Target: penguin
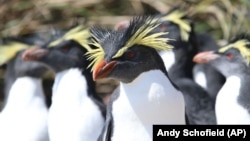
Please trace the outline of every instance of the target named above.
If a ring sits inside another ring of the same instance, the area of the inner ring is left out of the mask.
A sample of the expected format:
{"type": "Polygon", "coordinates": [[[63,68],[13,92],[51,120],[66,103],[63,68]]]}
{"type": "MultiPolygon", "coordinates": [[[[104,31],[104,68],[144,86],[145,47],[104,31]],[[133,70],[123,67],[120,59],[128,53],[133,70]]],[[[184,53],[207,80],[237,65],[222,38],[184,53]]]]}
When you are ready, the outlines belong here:
{"type": "MultiPolygon", "coordinates": [[[[158,51],[161,56],[163,60],[169,76],[171,80],[175,83],[182,92],[184,96],[186,105],[186,113],[188,118],[189,124],[207,125],[208,124],[212,125],[216,124],[215,111],[215,99],[211,98],[210,91],[200,86],[194,79],[196,75],[193,75],[193,70],[197,64],[192,61],[193,56],[199,51],[201,45],[200,40],[203,36],[200,37],[195,31],[194,28],[195,24],[192,20],[188,15],[178,8],[173,8],[168,12],[164,14],[157,14],[152,16],[161,23],[158,27],[153,30],[153,32],[160,32],[164,31],[169,33],[163,36],[173,39],[168,42],[175,47],[171,50],[158,51]]],[[[130,22],[127,21],[123,21],[115,25],[115,30],[121,31],[127,28],[130,22]]],[[[207,71],[207,69],[205,73],[215,72],[213,71],[207,71]]],[[[214,77],[209,77],[209,79],[214,79],[214,77]]]]}
{"type": "Polygon", "coordinates": [[[249,92],[249,88],[248,86],[250,82],[248,78],[250,78],[250,71],[249,67],[250,57],[250,36],[247,34],[239,34],[226,45],[222,47],[215,51],[207,51],[199,53],[193,58],[194,62],[202,64],[208,63],[225,76],[226,80],[224,84],[217,94],[215,108],[217,122],[219,125],[224,124],[250,124],[250,118],[249,101],[250,97],[249,92]]]}
{"type": "Polygon", "coordinates": [[[168,32],[168,34],[164,35],[168,38],[173,39],[169,41],[170,46],[171,45],[175,47],[173,49],[169,51],[170,50],[159,51],[159,53],[164,62],[166,68],[168,72],[170,77],[172,80],[185,77],[192,79],[193,79],[192,73],[192,69],[194,65],[194,62],[192,62],[192,57],[197,51],[197,46],[196,35],[194,31],[194,25],[193,21],[189,18],[185,12],[184,12],[179,8],[175,7],[168,11],[167,13],[163,14],[158,14],[154,16],[156,20],[159,20],[160,24],[154,31],[155,32],[168,32]]]}
{"type": "Polygon", "coordinates": [[[46,104],[46,100],[42,84],[42,76],[49,70],[40,63],[32,62],[24,62],[21,57],[24,51],[22,48],[26,48],[25,45],[28,47],[28,45],[21,43],[16,42],[14,43],[9,43],[4,46],[0,47],[0,58],[7,58],[11,59],[8,68],[12,67],[12,72],[6,72],[7,74],[11,73],[15,78],[9,90],[7,95],[6,102],[1,112],[0,117],[0,140],[5,141],[15,141],[19,140],[26,141],[49,141],[48,132],[48,125],[47,127],[48,119],[48,108],[46,104]],[[5,56],[9,54],[11,56],[5,56]],[[9,58],[12,56],[13,58],[9,58]]]}
{"type": "MultiPolygon", "coordinates": [[[[168,12],[164,14],[159,14],[153,15],[156,21],[159,21],[160,25],[152,31],[156,33],[159,32],[168,32],[168,34],[164,35],[166,38],[170,38],[169,44],[175,47],[171,50],[163,50],[158,51],[158,52],[163,60],[169,76],[171,80],[175,83],[182,92],[184,96],[186,105],[186,111],[189,122],[189,124],[204,124],[202,125],[211,124],[216,124],[215,111],[214,107],[215,105],[215,99],[211,98],[210,89],[208,90],[196,83],[196,75],[192,75],[195,68],[199,68],[192,60],[193,56],[199,51],[201,45],[205,47],[200,40],[204,36],[197,35],[194,29],[195,24],[189,16],[179,8],[175,7],[168,12]]],[[[115,30],[121,31],[126,29],[130,23],[127,21],[123,21],[115,25],[115,30]]],[[[203,70],[208,75],[215,72],[213,68],[209,69],[203,70]]],[[[212,76],[207,79],[213,80],[220,77],[212,76]]],[[[217,85],[213,85],[215,89],[218,88],[217,85]]],[[[214,83],[209,81],[209,82],[214,83]]]]}
{"type": "Polygon", "coordinates": [[[199,38],[197,34],[194,29],[195,25],[194,21],[184,12],[180,8],[176,7],[171,10],[165,14],[159,14],[154,17],[159,20],[161,24],[153,32],[159,32],[164,31],[169,33],[163,36],[170,39],[169,44],[175,47],[172,50],[160,51],[159,52],[167,70],[170,78],[178,87],[183,93],[186,105],[186,113],[190,124],[206,125],[208,124],[212,125],[216,124],[215,111],[214,107],[215,105],[215,100],[211,98],[209,92],[194,81],[193,71],[195,64],[192,59],[194,55],[198,52],[199,46],[199,38]]]}
{"type": "Polygon", "coordinates": [[[98,140],[127,141],[148,141],[152,140],[152,124],[174,124],[185,125],[185,102],[182,94],[169,78],[163,62],[161,58],[156,50],[172,49],[172,46],[168,45],[169,39],[162,37],[167,32],[151,33],[159,24],[153,20],[152,16],[140,16],[138,17],[134,17],[127,29],[122,31],[118,31],[93,27],[91,29],[91,34],[94,39],[92,44],[97,48],[91,50],[86,54],[91,61],[92,59],[91,67],[93,71],[93,79],[97,80],[105,78],[110,78],[119,81],[119,85],[112,95],[111,100],[107,108],[107,118],[101,135],[98,140]]]}
{"type": "Polygon", "coordinates": [[[55,79],[52,92],[52,103],[49,112],[48,127],[49,131],[50,141],[67,141],[71,140],[78,141],[96,141],[104,125],[106,108],[102,100],[100,99],[95,90],[95,82],[93,81],[91,71],[87,68],[89,61],[82,55],[88,50],[87,46],[82,46],[84,42],[87,43],[87,36],[82,36],[88,33],[88,29],[80,25],[70,29],[58,39],[51,41],[43,48],[31,48],[24,53],[23,59],[27,61],[37,61],[43,63],[55,72],[55,79]]]}
{"type": "Polygon", "coordinates": [[[31,46],[28,46],[30,45],[21,42],[17,42],[13,41],[11,43],[11,39],[2,39],[4,40],[2,45],[0,47],[1,54],[0,57],[0,64],[1,66],[6,65],[4,79],[4,98],[3,105],[7,104],[6,103],[7,98],[8,100],[8,95],[12,85],[15,81],[17,77],[17,76],[13,75],[15,74],[14,65],[15,58],[19,51],[23,50],[31,46]]]}
{"type": "MultiPolygon", "coordinates": [[[[17,36],[4,37],[2,40],[3,40],[3,44],[1,47],[0,65],[6,64],[5,70],[4,81],[4,98],[3,105],[5,105],[8,98],[9,91],[18,76],[15,75],[15,58],[19,51],[21,51],[33,46],[42,46],[48,42],[49,38],[52,34],[50,30],[45,32],[36,32],[25,34],[24,34],[17,36]]],[[[51,102],[50,101],[51,91],[46,91],[45,96],[46,94],[46,103],[48,108],[51,102]]],[[[51,88],[51,85],[46,86],[51,88]]],[[[51,73],[48,70],[47,73],[51,73]]]]}

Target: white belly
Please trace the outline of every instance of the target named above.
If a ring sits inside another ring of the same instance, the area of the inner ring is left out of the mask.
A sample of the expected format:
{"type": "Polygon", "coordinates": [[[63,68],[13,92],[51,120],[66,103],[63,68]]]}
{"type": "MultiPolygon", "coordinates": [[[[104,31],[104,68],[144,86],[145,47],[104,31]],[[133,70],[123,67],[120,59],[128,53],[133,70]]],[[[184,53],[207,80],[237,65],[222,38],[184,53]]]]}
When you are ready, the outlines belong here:
{"type": "Polygon", "coordinates": [[[219,92],[216,99],[216,113],[217,123],[220,124],[250,124],[250,116],[247,110],[239,104],[237,100],[240,93],[240,84],[241,86],[240,78],[239,78],[236,76],[232,76],[229,78],[227,78],[226,82],[222,88],[219,92]]]}

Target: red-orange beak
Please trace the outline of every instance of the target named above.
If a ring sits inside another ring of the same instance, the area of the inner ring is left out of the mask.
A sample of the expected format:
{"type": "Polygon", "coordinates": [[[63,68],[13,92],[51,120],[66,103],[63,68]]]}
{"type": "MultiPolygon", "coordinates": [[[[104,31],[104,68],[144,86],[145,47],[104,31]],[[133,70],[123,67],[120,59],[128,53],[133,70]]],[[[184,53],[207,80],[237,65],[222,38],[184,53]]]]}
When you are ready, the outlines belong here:
{"type": "Polygon", "coordinates": [[[27,61],[32,61],[36,60],[42,56],[44,56],[48,51],[46,49],[42,49],[39,47],[35,47],[37,46],[33,47],[32,47],[26,50],[22,55],[22,60],[27,61]]]}
{"type": "Polygon", "coordinates": [[[219,57],[220,56],[216,54],[212,51],[206,51],[199,53],[194,56],[193,58],[193,62],[200,64],[204,64],[210,62],[210,61],[215,59],[219,57]]]}
{"type": "Polygon", "coordinates": [[[112,61],[108,63],[104,60],[103,60],[98,64],[97,65],[94,69],[93,72],[93,79],[95,80],[104,78],[108,75],[109,75],[112,70],[113,70],[117,63],[116,61],[112,61]]]}

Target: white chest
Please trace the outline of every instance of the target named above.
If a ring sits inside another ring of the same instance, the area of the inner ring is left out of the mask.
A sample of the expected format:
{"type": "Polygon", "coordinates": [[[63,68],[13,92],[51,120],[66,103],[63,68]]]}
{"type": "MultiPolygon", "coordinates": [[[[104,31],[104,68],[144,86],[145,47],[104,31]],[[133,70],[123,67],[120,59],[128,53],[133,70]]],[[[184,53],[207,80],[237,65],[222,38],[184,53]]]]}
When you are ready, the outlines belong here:
{"type": "Polygon", "coordinates": [[[172,85],[169,81],[164,74],[159,71],[150,71],[140,75],[139,77],[130,84],[121,84],[120,95],[118,99],[113,103],[113,110],[112,112],[114,120],[114,132],[112,140],[115,141],[121,141],[125,140],[136,141],[148,141],[152,140],[152,124],[185,124],[184,105],[184,100],[182,94],[174,89],[172,85]]]}
{"type": "Polygon", "coordinates": [[[48,141],[48,137],[47,120],[48,113],[43,93],[42,88],[41,80],[39,79],[28,77],[21,77],[16,80],[12,86],[10,90],[8,100],[5,107],[2,112],[0,118],[0,134],[1,132],[0,141],[15,141],[19,140],[32,141],[48,141]]]}
{"type": "Polygon", "coordinates": [[[92,141],[96,141],[100,133],[104,123],[104,120],[98,107],[87,95],[87,86],[85,78],[81,74],[80,70],[76,69],[71,69],[59,74],[60,81],[57,82],[54,88],[53,95],[52,104],[49,111],[49,132],[51,141],[70,141],[68,140],[81,141],[85,140],[92,141]]]}
{"type": "Polygon", "coordinates": [[[250,116],[247,110],[238,103],[238,97],[240,93],[240,89],[241,83],[240,78],[239,78],[236,76],[232,76],[228,78],[227,78],[226,82],[219,92],[216,99],[216,113],[217,123],[220,124],[250,124],[250,116]]]}

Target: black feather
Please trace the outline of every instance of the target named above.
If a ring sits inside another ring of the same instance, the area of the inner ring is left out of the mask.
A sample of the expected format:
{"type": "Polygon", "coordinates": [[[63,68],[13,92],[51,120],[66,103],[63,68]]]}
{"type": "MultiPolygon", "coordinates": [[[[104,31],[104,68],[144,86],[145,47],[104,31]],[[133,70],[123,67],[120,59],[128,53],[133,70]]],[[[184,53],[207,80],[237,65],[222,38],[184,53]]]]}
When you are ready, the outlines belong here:
{"type": "Polygon", "coordinates": [[[114,32],[115,31],[110,30],[112,29],[97,27],[98,26],[94,26],[90,28],[90,34],[94,37],[96,37],[92,39],[95,40],[98,42],[102,42],[102,40],[106,39],[110,34],[114,32]]]}
{"type": "MultiPolygon", "coordinates": [[[[249,41],[250,43],[250,34],[249,34],[246,32],[242,32],[240,33],[239,33],[233,37],[231,39],[228,44],[230,44],[238,41],[239,40],[243,40],[244,39],[249,41]]],[[[250,48],[250,44],[247,44],[247,47],[250,48]]]]}

